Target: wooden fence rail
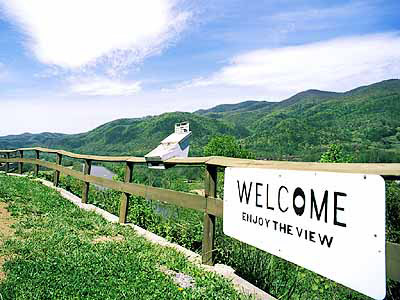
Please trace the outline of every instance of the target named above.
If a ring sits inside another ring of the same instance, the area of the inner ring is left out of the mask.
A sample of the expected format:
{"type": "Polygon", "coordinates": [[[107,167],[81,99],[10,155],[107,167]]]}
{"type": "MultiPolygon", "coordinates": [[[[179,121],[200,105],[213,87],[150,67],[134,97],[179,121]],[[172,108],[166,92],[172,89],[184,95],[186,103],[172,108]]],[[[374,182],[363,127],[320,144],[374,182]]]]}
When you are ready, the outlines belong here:
{"type": "MultiPolygon", "coordinates": [[[[23,148],[12,150],[0,150],[0,162],[5,164],[5,172],[9,172],[9,163],[18,163],[18,173],[23,174],[23,163],[34,164],[34,175],[38,176],[40,166],[54,170],[54,185],[58,186],[60,173],[71,176],[83,181],[82,194],[82,202],[86,203],[88,199],[89,184],[95,184],[121,192],[120,213],[119,219],[120,223],[126,223],[130,195],[139,196],[172,204],[186,208],[194,209],[204,213],[202,252],[202,263],[213,265],[215,224],[216,217],[223,217],[223,200],[217,198],[216,190],[217,186],[218,167],[243,167],[311,171],[371,174],[380,175],[388,180],[395,179],[400,179],[400,163],[383,164],[371,163],[366,164],[354,163],[349,164],[341,163],[317,163],[295,162],[264,161],[211,156],[207,157],[177,158],[167,160],[165,164],[170,166],[179,165],[205,166],[205,196],[132,183],[132,178],[135,164],[145,164],[145,159],[141,157],[82,155],[62,150],[58,150],[36,147],[38,148],[23,148]],[[125,163],[125,177],[123,182],[90,175],[92,161],[125,163]],[[61,165],[63,156],[84,160],[84,172],[76,171],[61,165]],[[40,152],[56,154],[56,164],[40,159],[40,152]],[[34,158],[28,158],[23,154],[28,151],[34,151],[34,158]]],[[[400,282],[400,244],[386,242],[386,268],[388,278],[400,282]]]]}

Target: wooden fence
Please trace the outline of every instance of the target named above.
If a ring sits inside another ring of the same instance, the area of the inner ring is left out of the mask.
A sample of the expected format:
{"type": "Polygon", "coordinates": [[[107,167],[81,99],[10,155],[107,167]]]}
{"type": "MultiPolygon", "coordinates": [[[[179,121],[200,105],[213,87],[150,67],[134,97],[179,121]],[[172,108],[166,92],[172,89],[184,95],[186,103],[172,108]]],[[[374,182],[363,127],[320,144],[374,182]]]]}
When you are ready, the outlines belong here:
{"type": "MultiPolygon", "coordinates": [[[[371,174],[380,175],[387,180],[400,180],[400,163],[382,164],[370,163],[366,164],[356,163],[320,163],[265,161],[219,157],[214,156],[209,157],[174,158],[166,161],[164,165],[173,166],[189,165],[194,166],[205,166],[205,196],[132,183],[133,169],[135,164],[145,164],[145,158],[138,157],[82,155],[60,150],[41,148],[22,148],[14,150],[0,150],[0,163],[5,164],[5,171],[9,173],[9,163],[18,163],[18,173],[23,174],[23,163],[34,164],[34,175],[38,176],[40,166],[55,170],[53,184],[58,187],[60,173],[72,176],[83,181],[82,194],[82,202],[87,204],[89,185],[91,183],[122,192],[119,219],[120,223],[126,223],[129,204],[130,195],[145,197],[146,199],[157,200],[183,207],[197,210],[204,213],[202,251],[202,263],[213,265],[214,238],[216,217],[223,217],[223,200],[217,198],[216,189],[217,185],[218,167],[244,167],[292,170],[371,174]],[[121,182],[90,175],[91,171],[91,165],[93,161],[102,162],[116,162],[125,164],[125,181],[121,182]],[[85,165],[82,173],[61,165],[63,156],[83,160],[85,165]],[[56,154],[56,163],[40,160],[40,152],[56,154]],[[23,155],[28,151],[34,152],[34,158],[27,158],[23,155]]],[[[400,244],[386,242],[386,268],[388,278],[400,281],[400,244]]]]}

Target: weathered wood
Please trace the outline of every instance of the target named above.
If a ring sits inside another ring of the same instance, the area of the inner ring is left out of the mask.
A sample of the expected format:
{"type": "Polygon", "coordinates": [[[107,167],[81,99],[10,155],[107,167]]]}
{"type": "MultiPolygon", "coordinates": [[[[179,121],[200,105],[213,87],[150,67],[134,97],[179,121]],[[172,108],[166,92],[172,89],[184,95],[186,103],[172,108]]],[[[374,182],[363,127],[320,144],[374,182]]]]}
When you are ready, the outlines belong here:
{"type": "MultiPolygon", "coordinates": [[[[112,180],[106,178],[88,175],[57,164],[45,161],[28,158],[12,158],[8,160],[0,158],[0,162],[10,161],[11,162],[17,162],[21,161],[26,163],[39,164],[40,166],[55,170],[59,170],[63,174],[71,176],[85,182],[95,184],[118,191],[128,193],[134,195],[143,197],[147,199],[156,200],[176,205],[182,207],[193,209],[203,212],[206,211],[206,198],[203,196],[195,194],[153,187],[145,185],[132,183],[126,183],[112,180]]],[[[219,198],[218,201],[222,201],[219,198]]]]}
{"type": "MultiPolygon", "coordinates": [[[[212,156],[210,157],[172,158],[166,161],[165,164],[178,165],[196,165],[203,164],[214,165],[224,167],[268,168],[273,169],[312,171],[334,172],[381,175],[388,179],[396,179],[400,178],[400,163],[386,163],[382,164],[376,163],[321,163],[299,162],[271,161],[253,160],[212,156]]],[[[115,156],[103,156],[76,154],[68,151],[51,149],[37,147],[35,148],[23,148],[11,150],[0,150],[0,153],[11,153],[19,151],[32,151],[36,150],[49,153],[56,153],[73,158],[82,159],[88,159],[92,161],[124,162],[145,163],[144,157],[115,156]]]]}
{"type": "MultiPolygon", "coordinates": [[[[37,177],[38,177],[39,172],[39,168],[40,169],[38,164],[35,164],[34,167],[34,176],[37,177]]],[[[35,157],[36,159],[40,159],[40,151],[36,150],[35,151],[35,157]]]]}
{"type": "MultiPolygon", "coordinates": [[[[87,203],[90,184],[88,181],[84,180],[83,184],[82,193],[82,203],[87,203]]],[[[91,160],[87,159],[85,159],[84,166],[84,170],[83,174],[86,175],[90,175],[91,171],[91,160]]]]}
{"type": "Polygon", "coordinates": [[[400,282],[400,244],[390,243],[392,242],[387,242],[386,245],[386,269],[387,277],[393,280],[400,282]]]}
{"type": "Polygon", "coordinates": [[[182,165],[202,165],[207,162],[210,158],[208,157],[193,157],[181,158],[177,157],[179,158],[171,158],[167,160],[164,162],[166,165],[170,164],[175,165],[177,164],[182,165]]]}
{"type": "MultiPolygon", "coordinates": [[[[50,153],[56,154],[57,153],[62,155],[65,156],[73,158],[86,160],[87,159],[93,161],[119,162],[125,162],[127,161],[141,163],[145,163],[145,161],[144,157],[140,157],[120,156],[106,156],[90,155],[78,154],[63,150],[50,149],[46,148],[38,147],[34,147],[36,148],[21,148],[17,150],[30,151],[38,150],[39,152],[50,153]]],[[[8,151],[10,150],[5,150],[8,151]]],[[[12,152],[14,151],[9,151],[12,152]]]]}
{"type": "Polygon", "coordinates": [[[223,200],[218,198],[211,197],[207,197],[207,205],[206,210],[208,213],[217,217],[223,217],[223,200]]]}
{"type": "Polygon", "coordinates": [[[364,174],[373,174],[385,176],[392,176],[392,179],[400,177],[400,163],[328,163],[306,162],[268,161],[220,157],[210,157],[210,159],[206,161],[206,164],[227,167],[261,168],[274,169],[288,170],[311,171],[332,172],[364,174]]]}
{"type": "MultiPolygon", "coordinates": [[[[18,164],[18,172],[19,174],[23,174],[23,164],[24,163],[20,162],[18,164]]],[[[19,152],[18,150],[20,158],[23,158],[24,152],[23,154],[23,150],[19,150],[19,152]]]]}
{"type": "MultiPolygon", "coordinates": [[[[216,217],[208,212],[207,210],[204,214],[203,229],[202,255],[202,264],[213,265],[214,261],[213,260],[214,242],[215,228],[216,217]]],[[[208,208],[208,197],[216,198],[217,176],[217,166],[207,165],[205,169],[205,195],[207,203],[206,207],[208,208]]]]}
{"type": "MultiPolygon", "coordinates": [[[[58,187],[59,184],[60,172],[59,170],[55,170],[54,173],[54,178],[53,183],[55,187],[58,187]]],[[[56,153],[57,157],[56,158],[56,163],[57,165],[61,165],[62,157],[62,155],[58,153],[56,153]]]]}
{"type": "MultiPolygon", "coordinates": [[[[129,193],[123,192],[121,196],[119,220],[120,223],[126,223],[129,205],[130,195],[129,193]]],[[[132,162],[126,162],[125,171],[125,175],[124,182],[126,183],[130,183],[132,182],[133,164],[132,162]]]]}

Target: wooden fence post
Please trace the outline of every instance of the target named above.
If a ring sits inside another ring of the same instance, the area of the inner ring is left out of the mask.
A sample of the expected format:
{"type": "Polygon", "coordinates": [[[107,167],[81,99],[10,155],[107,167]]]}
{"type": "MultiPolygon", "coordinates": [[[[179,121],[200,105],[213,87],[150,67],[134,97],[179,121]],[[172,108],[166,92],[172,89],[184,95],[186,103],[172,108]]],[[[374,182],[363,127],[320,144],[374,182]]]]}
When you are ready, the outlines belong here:
{"type": "MultiPolygon", "coordinates": [[[[87,203],[89,190],[89,182],[83,182],[82,199],[82,203],[87,203]]],[[[84,175],[90,175],[91,171],[91,160],[89,159],[85,159],[84,170],[84,175]]]]}
{"type": "MultiPolygon", "coordinates": [[[[39,169],[39,165],[37,164],[35,164],[34,169],[34,176],[37,177],[38,177],[39,169]]],[[[36,159],[40,159],[39,150],[35,150],[35,157],[36,159]]]]}
{"type": "MultiPolygon", "coordinates": [[[[120,206],[119,223],[126,223],[129,205],[130,194],[128,193],[122,193],[120,206]]],[[[132,162],[126,162],[125,171],[125,176],[124,180],[127,184],[132,182],[133,164],[132,162]]]]}
{"type": "MultiPolygon", "coordinates": [[[[210,214],[206,211],[204,214],[203,231],[202,254],[202,263],[208,265],[213,265],[214,236],[215,234],[215,225],[216,217],[210,214]]],[[[205,197],[216,197],[217,177],[217,167],[212,165],[206,165],[205,176],[205,197]]]]}
{"type": "MultiPolygon", "coordinates": [[[[18,164],[18,170],[19,174],[23,174],[23,164],[24,163],[20,162],[18,164]]],[[[18,150],[20,157],[21,158],[23,158],[23,150],[18,150]]]]}
{"type": "MultiPolygon", "coordinates": [[[[9,171],[9,162],[7,162],[5,166],[5,172],[8,173],[9,171]]],[[[9,159],[10,157],[10,153],[6,153],[6,158],[9,159]]]]}
{"type": "MultiPolygon", "coordinates": [[[[54,176],[53,185],[56,187],[58,187],[59,183],[60,173],[60,171],[56,170],[54,172],[54,176]]],[[[56,163],[57,165],[61,165],[62,157],[62,155],[58,153],[56,153],[57,157],[56,158],[56,163]]]]}

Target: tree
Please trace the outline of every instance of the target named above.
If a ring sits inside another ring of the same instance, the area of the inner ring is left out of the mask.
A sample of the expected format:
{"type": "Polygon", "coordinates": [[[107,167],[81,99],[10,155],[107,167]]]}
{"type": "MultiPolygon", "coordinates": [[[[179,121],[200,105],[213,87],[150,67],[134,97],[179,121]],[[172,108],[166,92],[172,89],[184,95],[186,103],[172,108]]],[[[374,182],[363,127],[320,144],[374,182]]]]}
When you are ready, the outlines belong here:
{"type": "Polygon", "coordinates": [[[341,145],[335,144],[331,144],[326,152],[321,155],[320,162],[325,163],[346,163],[351,162],[351,158],[343,153],[343,148],[341,145]]]}
{"type": "Polygon", "coordinates": [[[207,156],[220,156],[240,158],[255,158],[255,155],[249,151],[243,148],[235,137],[226,135],[221,136],[216,136],[212,138],[204,148],[204,154],[207,156]]]}

